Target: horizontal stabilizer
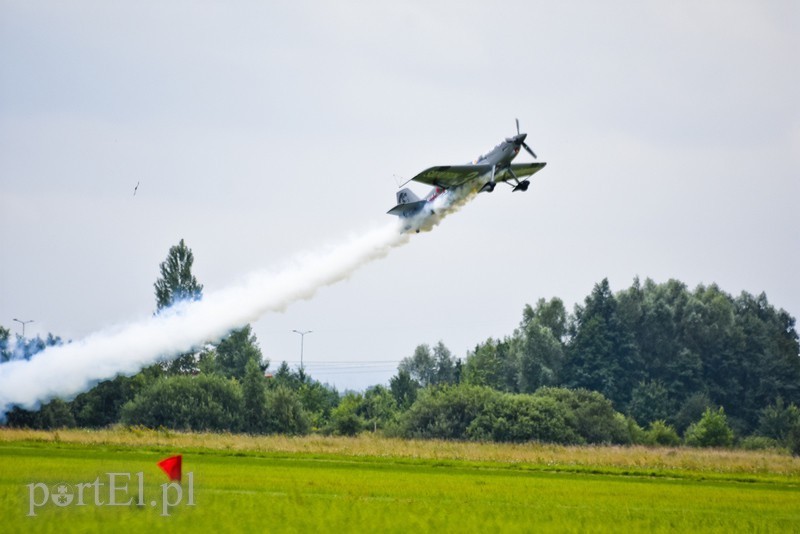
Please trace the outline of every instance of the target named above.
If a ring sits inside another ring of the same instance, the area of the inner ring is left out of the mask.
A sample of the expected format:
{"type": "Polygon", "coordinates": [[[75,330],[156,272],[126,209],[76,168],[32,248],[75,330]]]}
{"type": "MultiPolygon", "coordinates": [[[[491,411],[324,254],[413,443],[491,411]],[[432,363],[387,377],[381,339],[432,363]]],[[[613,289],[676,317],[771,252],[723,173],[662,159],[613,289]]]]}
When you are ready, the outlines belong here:
{"type": "Polygon", "coordinates": [[[400,203],[387,212],[389,214],[405,218],[412,217],[421,211],[427,203],[424,199],[412,202],[400,203]]]}

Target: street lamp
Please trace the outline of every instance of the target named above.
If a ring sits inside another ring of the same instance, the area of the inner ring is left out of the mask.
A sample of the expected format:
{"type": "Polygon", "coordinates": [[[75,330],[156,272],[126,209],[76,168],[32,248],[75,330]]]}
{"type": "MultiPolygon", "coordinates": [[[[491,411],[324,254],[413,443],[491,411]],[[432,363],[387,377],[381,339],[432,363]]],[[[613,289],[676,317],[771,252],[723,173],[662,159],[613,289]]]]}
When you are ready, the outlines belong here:
{"type": "Polygon", "coordinates": [[[22,338],[25,338],[25,326],[26,324],[34,322],[34,320],[27,320],[25,321],[15,318],[12,320],[22,324],[22,338]]]}
{"type": "Polygon", "coordinates": [[[293,330],[293,332],[299,334],[301,337],[301,342],[300,363],[300,367],[302,370],[303,366],[303,355],[304,337],[307,333],[308,334],[312,333],[312,331],[303,331],[293,330]]]}

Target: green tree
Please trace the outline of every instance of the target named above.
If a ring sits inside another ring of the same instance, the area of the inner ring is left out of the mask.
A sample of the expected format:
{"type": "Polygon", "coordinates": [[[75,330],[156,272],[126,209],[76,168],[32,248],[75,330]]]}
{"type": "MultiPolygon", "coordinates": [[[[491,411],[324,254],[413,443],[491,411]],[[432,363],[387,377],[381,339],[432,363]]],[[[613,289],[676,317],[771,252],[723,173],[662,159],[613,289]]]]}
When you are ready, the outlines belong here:
{"type": "Polygon", "coordinates": [[[231,332],[216,348],[216,367],[223,376],[241,379],[245,376],[247,366],[250,361],[255,362],[262,372],[267,369],[268,364],[262,362],[262,354],[256,336],[252,333],[251,326],[247,324],[244,328],[231,332]]]}
{"type": "Polygon", "coordinates": [[[463,385],[456,386],[445,386],[434,388],[427,388],[421,391],[417,401],[401,417],[400,426],[402,435],[406,437],[423,438],[454,439],[464,439],[468,437],[467,430],[476,417],[481,414],[488,402],[500,393],[487,387],[463,385]]]}
{"type": "Polygon", "coordinates": [[[407,372],[421,387],[427,387],[435,382],[436,374],[436,362],[430,348],[427,344],[423,344],[416,347],[413,356],[404,358],[398,366],[398,370],[407,372]]]}
{"type": "Polygon", "coordinates": [[[730,447],[733,442],[733,432],[728,424],[724,410],[721,406],[717,411],[707,409],[700,420],[689,427],[686,432],[685,439],[687,445],[698,447],[730,447]]]}
{"type": "Polygon", "coordinates": [[[182,238],[178,245],[171,247],[165,261],[160,264],[160,277],[154,284],[158,311],[168,307],[177,302],[185,300],[199,300],[202,296],[203,285],[199,284],[192,272],[194,257],[192,251],[186,245],[182,238]]]}
{"type": "Polygon", "coordinates": [[[794,427],[800,426],[800,410],[796,405],[792,404],[786,405],[782,397],[778,397],[775,403],[763,408],[759,420],[759,434],[785,443],[794,427]]]}
{"type": "Polygon", "coordinates": [[[519,376],[519,370],[518,351],[514,350],[512,346],[513,341],[508,338],[502,341],[491,339],[477,345],[475,349],[468,354],[464,365],[462,381],[467,384],[485,386],[501,391],[513,392],[517,391],[519,376]]]}
{"type": "Polygon", "coordinates": [[[413,380],[422,387],[439,384],[452,384],[457,382],[459,378],[460,368],[459,362],[453,357],[451,351],[440,341],[432,348],[426,344],[418,345],[411,357],[404,358],[398,366],[398,370],[408,373],[413,380]]]}
{"type": "Polygon", "coordinates": [[[248,359],[245,366],[245,372],[242,384],[244,410],[243,419],[243,427],[245,431],[254,434],[265,433],[268,429],[267,404],[266,383],[263,371],[255,359],[248,359]]]}
{"type": "Polygon", "coordinates": [[[389,389],[381,385],[376,385],[368,388],[364,393],[361,411],[367,424],[374,432],[383,428],[395,418],[398,412],[398,407],[394,397],[389,389]]]}
{"type": "Polygon", "coordinates": [[[310,428],[310,422],[308,416],[302,405],[296,392],[282,384],[268,390],[267,395],[267,432],[295,435],[302,435],[307,434],[310,428]]]}
{"type": "Polygon", "coordinates": [[[665,386],[658,381],[642,381],[635,388],[632,393],[630,402],[628,412],[639,424],[646,425],[658,420],[664,420],[674,412],[668,396],[668,392],[665,386]]]}
{"type": "Polygon", "coordinates": [[[37,353],[48,347],[62,344],[61,338],[50,333],[49,332],[44,340],[38,335],[34,338],[24,338],[18,334],[13,336],[9,330],[0,326],[0,363],[11,360],[27,360],[37,353]]]}
{"type": "Polygon", "coordinates": [[[467,429],[467,435],[470,439],[520,442],[535,441],[555,443],[576,443],[581,440],[567,422],[565,410],[552,398],[531,396],[526,394],[499,393],[492,397],[484,408],[470,424],[467,429]]]}
{"type": "Polygon", "coordinates": [[[399,408],[404,410],[410,407],[416,399],[419,386],[411,377],[410,372],[399,368],[397,375],[390,379],[390,390],[399,408]]]}
{"type": "Polygon", "coordinates": [[[286,361],[283,361],[275,373],[270,383],[271,387],[283,386],[291,390],[298,391],[305,381],[305,375],[298,371],[296,372],[292,370],[286,361]]]}
{"type": "Polygon", "coordinates": [[[568,348],[568,363],[565,367],[563,379],[564,384],[572,388],[583,388],[600,392],[621,408],[625,408],[630,399],[631,392],[643,375],[634,338],[617,313],[617,301],[612,293],[607,279],[603,279],[600,283],[596,284],[590,296],[586,298],[584,306],[576,306],[575,319],[568,348]]]}
{"type": "MultiPolygon", "coordinates": [[[[192,252],[181,238],[179,244],[170,248],[166,260],[160,264],[160,275],[154,284],[158,313],[176,303],[183,301],[201,300],[203,286],[198,283],[192,272],[194,257],[192,252]]],[[[195,372],[197,368],[195,352],[190,352],[177,357],[170,361],[163,364],[164,370],[171,374],[189,374],[195,372]]]]}
{"type": "Polygon", "coordinates": [[[131,400],[141,391],[156,380],[161,374],[159,366],[153,366],[132,377],[118,376],[113,379],[101,382],[88,391],[80,394],[71,402],[73,412],[77,426],[95,428],[106,427],[118,422],[123,405],[131,400]]]}
{"type": "Polygon", "coordinates": [[[70,409],[69,403],[59,399],[55,399],[50,402],[42,406],[36,416],[36,427],[44,429],[69,428],[75,427],[76,423],[70,409]]]}
{"type": "Polygon", "coordinates": [[[523,310],[523,320],[521,326],[522,328],[529,323],[535,321],[540,325],[549,329],[556,340],[562,343],[567,333],[567,312],[562,300],[557,296],[548,301],[542,298],[537,301],[535,308],[527,304],[523,310]]]}
{"type": "Polygon", "coordinates": [[[356,393],[347,393],[341,400],[336,408],[333,409],[331,415],[331,425],[334,433],[347,436],[355,436],[366,428],[367,423],[361,413],[364,400],[363,395],[356,393]]]}
{"type": "Polygon", "coordinates": [[[568,424],[580,438],[584,442],[592,444],[604,444],[608,443],[625,444],[631,441],[628,423],[623,415],[615,410],[611,401],[598,392],[585,389],[574,389],[547,387],[542,387],[533,396],[539,398],[552,398],[562,409],[568,424]]]}
{"type": "Polygon", "coordinates": [[[9,346],[11,338],[11,334],[10,330],[0,325],[0,363],[8,361],[12,359],[12,355],[10,349],[9,351],[9,346]]]}
{"type": "Polygon", "coordinates": [[[134,399],[123,406],[120,420],[127,425],[142,425],[152,428],[165,427],[179,430],[202,431],[239,431],[241,427],[241,416],[243,409],[242,389],[237,382],[217,375],[200,375],[195,377],[182,375],[161,378],[139,393],[134,399]]]}
{"type": "Polygon", "coordinates": [[[706,393],[695,393],[688,397],[675,415],[668,419],[674,425],[678,432],[683,434],[690,425],[701,418],[705,411],[711,408],[717,409],[706,393]]]}
{"type": "Polygon", "coordinates": [[[458,382],[458,368],[457,361],[453,356],[450,350],[444,345],[441,340],[433,347],[434,370],[433,384],[454,384],[458,382]]]}
{"type": "Polygon", "coordinates": [[[26,410],[17,406],[13,406],[5,415],[5,423],[8,427],[15,428],[38,428],[37,423],[37,417],[38,411],[26,410]]]}
{"type": "Polygon", "coordinates": [[[315,380],[308,380],[300,385],[297,390],[297,394],[302,406],[309,416],[312,427],[318,429],[323,427],[329,420],[333,409],[338,405],[340,398],[336,388],[321,383],[315,380]]]}
{"type": "MultiPolygon", "coordinates": [[[[697,314],[702,312],[701,303],[689,292],[684,284],[675,280],[670,280],[664,284],[657,284],[648,278],[642,287],[637,277],[632,286],[617,295],[619,318],[634,338],[643,372],[640,381],[646,384],[657,383],[665,389],[657,394],[666,396],[659,401],[667,403],[669,412],[690,395],[702,389],[702,367],[701,356],[696,347],[688,342],[688,337],[701,318],[697,314]]],[[[650,420],[666,417],[662,414],[651,416],[650,420]]]]}
{"type": "Polygon", "coordinates": [[[518,366],[516,391],[531,393],[540,387],[556,385],[563,364],[564,356],[563,347],[549,326],[541,324],[536,317],[522,325],[515,333],[513,346],[518,355],[512,360],[517,362],[518,366]]]}
{"type": "Polygon", "coordinates": [[[788,434],[787,439],[787,444],[789,449],[793,456],[800,456],[800,424],[795,424],[791,429],[788,434]]]}
{"type": "Polygon", "coordinates": [[[656,420],[651,422],[646,433],[646,439],[649,444],[673,447],[680,445],[680,438],[674,427],[673,427],[662,420],[656,420]]]}
{"type": "MultiPolygon", "coordinates": [[[[791,403],[800,404],[800,347],[793,317],[783,310],[777,310],[770,304],[764,292],[756,297],[744,292],[734,300],[736,327],[741,334],[736,357],[738,380],[742,387],[740,396],[731,403],[732,414],[743,420],[748,430],[755,427],[761,410],[780,397],[791,403]]],[[[721,402],[727,409],[730,404],[721,402]]]]}

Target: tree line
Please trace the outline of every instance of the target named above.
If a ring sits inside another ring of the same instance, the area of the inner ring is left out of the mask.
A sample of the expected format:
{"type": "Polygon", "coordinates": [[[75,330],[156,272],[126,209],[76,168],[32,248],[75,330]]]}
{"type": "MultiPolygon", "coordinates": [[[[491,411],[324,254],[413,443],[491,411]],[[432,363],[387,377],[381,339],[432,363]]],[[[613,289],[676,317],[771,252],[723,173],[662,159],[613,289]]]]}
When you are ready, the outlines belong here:
{"type": "MultiPolygon", "coordinates": [[[[365,430],[403,437],[568,443],[634,443],[711,445],[786,446],[800,453],[800,346],[793,316],[770,305],[765,294],[730,296],[715,285],[690,288],[675,279],[662,284],[635,279],[630,287],[614,294],[606,278],[570,313],[559,298],[541,299],[533,306],[525,305],[519,325],[507,337],[479,342],[463,359],[455,357],[443,343],[419,345],[401,364],[388,384],[343,394],[283,362],[274,373],[265,374],[269,367],[249,326],[236,331],[215,345],[145,369],[133,377],[120,376],[101,383],[70,401],[53,400],[34,412],[15,407],[7,416],[6,425],[51,428],[63,426],[100,427],[117,424],[192,430],[301,434],[319,432],[353,435],[365,430]]],[[[180,299],[202,299],[202,287],[192,274],[193,254],[182,240],[168,252],[155,285],[156,313],[180,299]]],[[[58,338],[24,340],[0,326],[0,361],[29,357],[45,347],[63,342],[58,338]]]]}

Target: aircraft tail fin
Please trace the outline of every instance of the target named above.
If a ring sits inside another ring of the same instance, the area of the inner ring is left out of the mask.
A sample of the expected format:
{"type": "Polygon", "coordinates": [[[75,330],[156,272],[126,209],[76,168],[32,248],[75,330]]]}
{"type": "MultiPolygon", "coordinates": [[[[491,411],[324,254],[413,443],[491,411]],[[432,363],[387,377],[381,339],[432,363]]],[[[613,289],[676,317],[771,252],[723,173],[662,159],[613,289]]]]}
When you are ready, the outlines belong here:
{"type": "Polygon", "coordinates": [[[397,201],[398,205],[417,202],[421,200],[414,192],[407,188],[397,192],[397,201]]]}
{"type": "Polygon", "coordinates": [[[410,217],[418,213],[425,205],[427,201],[421,199],[409,189],[403,189],[397,193],[397,205],[386,213],[402,217],[410,217]]]}

